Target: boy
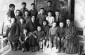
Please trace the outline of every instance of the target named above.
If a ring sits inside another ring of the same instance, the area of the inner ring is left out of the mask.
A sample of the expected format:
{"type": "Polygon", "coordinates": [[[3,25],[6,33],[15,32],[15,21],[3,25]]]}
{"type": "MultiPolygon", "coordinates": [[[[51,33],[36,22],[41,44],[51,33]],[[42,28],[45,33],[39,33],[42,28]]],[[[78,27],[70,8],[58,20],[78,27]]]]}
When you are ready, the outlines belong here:
{"type": "Polygon", "coordinates": [[[28,50],[26,46],[27,45],[28,47],[28,43],[26,42],[28,37],[27,34],[27,30],[25,29],[23,29],[23,33],[21,34],[19,39],[21,44],[22,50],[24,52],[28,50]]]}
{"type": "Polygon", "coordinates": [[[31,16],[33,16],[37,17],[38,12],[35,8],[35,4],[33,2],[31,5],[32,9],[30,10],[31,16]]]}
{"type": "Polygon", "coordinates": [[[26,7],[26,4],[27,6],[26,2],[22,2],[22,8],[20,10],[22,14],[23,17],[26,10],[28,11],[28,9],[26,7]]]}
{"type": "Polygon", "coordinates": [[[8,35],[8,39],[10,43],[11,47],[11,49],[16,51],[17,50],[17,46],[20,34],[19,33],[19,27],[17,23],[16,24],[16,19],[15,18],[11,18],[11,24],[10,29],[8,35]]]}
{"type": "Polygon", "coordinates": [[[37,16],[38,22],[40,26],[41,24],[41,27],[43,22],[46,18],[45,12],[43,7],[42,9],[41,7],[40,12],[37,16]]]}
{"type": "Polygon", "coordinates": [[[15,17],[14,11],[15,9],[15,5],[14,4],[10,4],[9,7],[9,9],[7,13],[7,18],[10,19],[15,17]]]}
{"type": "Polygon", "coordinates": [[[48,11],[48,16],[46,18],[47,22],[48,20],[48,24],[51,28],[53,21],[54,23],[54,17],[52,15],[52,11],[48,11]]]}
{"type": "Polygon", "coordinates": [[[39,48],[42,49],[43,49],[43,40],[45,37],[44,31],[42,31],[41,26],[38,26],[37,29],[38,30],[34,32],[35,36],[37,37],[37,41],[39,45],[39,48]]]}
{"type": "Polygon", "coordinates": [[[56,47],[56,42],[57,32],[56,34],[57,30],[56,24],[57,23],[53,22],[52,26],[49,30],[49,40],[51,44],[50,47],[53,48],[51,47],[56,47]]]}
{"type": "Polygon", "coordinates": [[[65,30],[63,22],[61,22],[60,21],[59,26],[57,30],[58,38],[59,36],[58,42],[58,46],[59,52],[64,51],[64,41],[63,43],[65,36],[65,30]]]}

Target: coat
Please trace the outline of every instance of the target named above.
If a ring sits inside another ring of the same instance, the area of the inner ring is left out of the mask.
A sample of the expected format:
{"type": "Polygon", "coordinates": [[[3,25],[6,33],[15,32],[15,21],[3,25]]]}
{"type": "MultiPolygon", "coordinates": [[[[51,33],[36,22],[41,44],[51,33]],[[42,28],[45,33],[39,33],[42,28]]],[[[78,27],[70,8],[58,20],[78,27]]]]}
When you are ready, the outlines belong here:
{"type": "Polygon", "coordinates": [[[11,28],[10,28],[8,40],[11,42],[17,42],[15,41],[19,40],[19,35],[20,37],[19,31],[19,27],[17,23],[13,23],[15,24],[12,24],[11,28]]]}
{"type": "Polygon", "coordinates": [[[31,21],[30,21],[26,24],[25,28],[26,28],[28,32],[35,32],[33,31],[37,30],[37,22],[34,22],[34,23],[31,21]]]}
{"type": "Polygon", "coordinates": [[[30,10],[31,16],[33,16],[37,17],[38,11],[36,9],[32,10],[33,9],[30,10]]]}
{"type": "Polygon", "coordinates": [[[75,26],[73,26],[69,25],[71,26],[66,26],[65,31],[65,42],[64,47],[66,48],[65,52],[69,54],[72,54],[77,53],[79,40],[78,39],[76,35],[76,30],[75,26]]]}

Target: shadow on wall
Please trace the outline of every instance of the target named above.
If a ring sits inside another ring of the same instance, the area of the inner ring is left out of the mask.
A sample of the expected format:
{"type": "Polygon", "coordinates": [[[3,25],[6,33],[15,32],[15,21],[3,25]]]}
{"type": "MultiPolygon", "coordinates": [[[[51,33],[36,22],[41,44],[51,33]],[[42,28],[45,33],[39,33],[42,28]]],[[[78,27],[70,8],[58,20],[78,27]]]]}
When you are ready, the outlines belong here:
{"type": "Polygon", "coordinates": [[[30,9],[32,8],[30,6],[32,5],[30,4],[34,2],[34,0],[0,0],[0,35],[2,31],[1,32],[3,21],[5,20],[7,11],[8,11],[9,5],[10,4],[12,3],[15,4],[16,8],[15,6],[15,10],[18,9],[22,8],[21,7],[21,3],[23,2],[26,2],[27,4],[27,8],[30,9]]]}

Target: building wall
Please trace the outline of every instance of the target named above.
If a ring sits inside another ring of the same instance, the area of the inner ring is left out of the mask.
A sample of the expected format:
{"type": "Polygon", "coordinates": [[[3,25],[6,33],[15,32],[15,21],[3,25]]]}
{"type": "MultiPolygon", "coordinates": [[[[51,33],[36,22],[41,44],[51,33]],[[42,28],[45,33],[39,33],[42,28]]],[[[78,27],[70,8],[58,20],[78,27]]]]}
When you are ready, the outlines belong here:
{"type": "Polygon", "coordinates": [[[11,3],[15,4],[16,8],[15,6],[15,9],[20,9],[21,8],[21,4],[22,2],[26,2],[27,4],[27,8],[30,9],[31,9],[30,5],[31,6],[30,4],[34,2],[34,0],[0,0],[0,35],[2,31],[1,32],[3,21],[5,20],[7,11],[8,11],[9,5],[11,3]]]}

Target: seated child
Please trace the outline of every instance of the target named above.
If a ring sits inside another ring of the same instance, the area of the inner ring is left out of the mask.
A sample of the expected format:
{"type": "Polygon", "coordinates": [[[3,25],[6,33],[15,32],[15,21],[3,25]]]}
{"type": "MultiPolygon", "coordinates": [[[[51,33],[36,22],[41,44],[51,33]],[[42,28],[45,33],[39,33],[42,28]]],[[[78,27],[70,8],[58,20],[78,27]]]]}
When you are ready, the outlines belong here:
{"type": "Polygon", "coordinates": [[[41,26],[38,26],[36,31],[34,33],[37,39],[38,44],[40,49],[43,49],[43,40],[45,37],[44,31],[42,31],[41,26]]]}
{"type": "Polygon", "coordinates": [[[22,50],[24,52],[28,50],[26,46],[27,45],[29,47],[26,41],[27,41],[28,36],[27,35],[27,30],[25,29],[23,29],[23,32],[20,37],[19,40],[21,44],[22,50]]]}
{"type": "Polygon", "coordinates": [[[55,47],[56,47],[56,42],[57,32],[56,34],[57,30],[56,24],[55,21],[52,25],[52,26],[49,30],[49,42],[50,40],[49,47],[52,47],[50,48],[55,47]]]}

